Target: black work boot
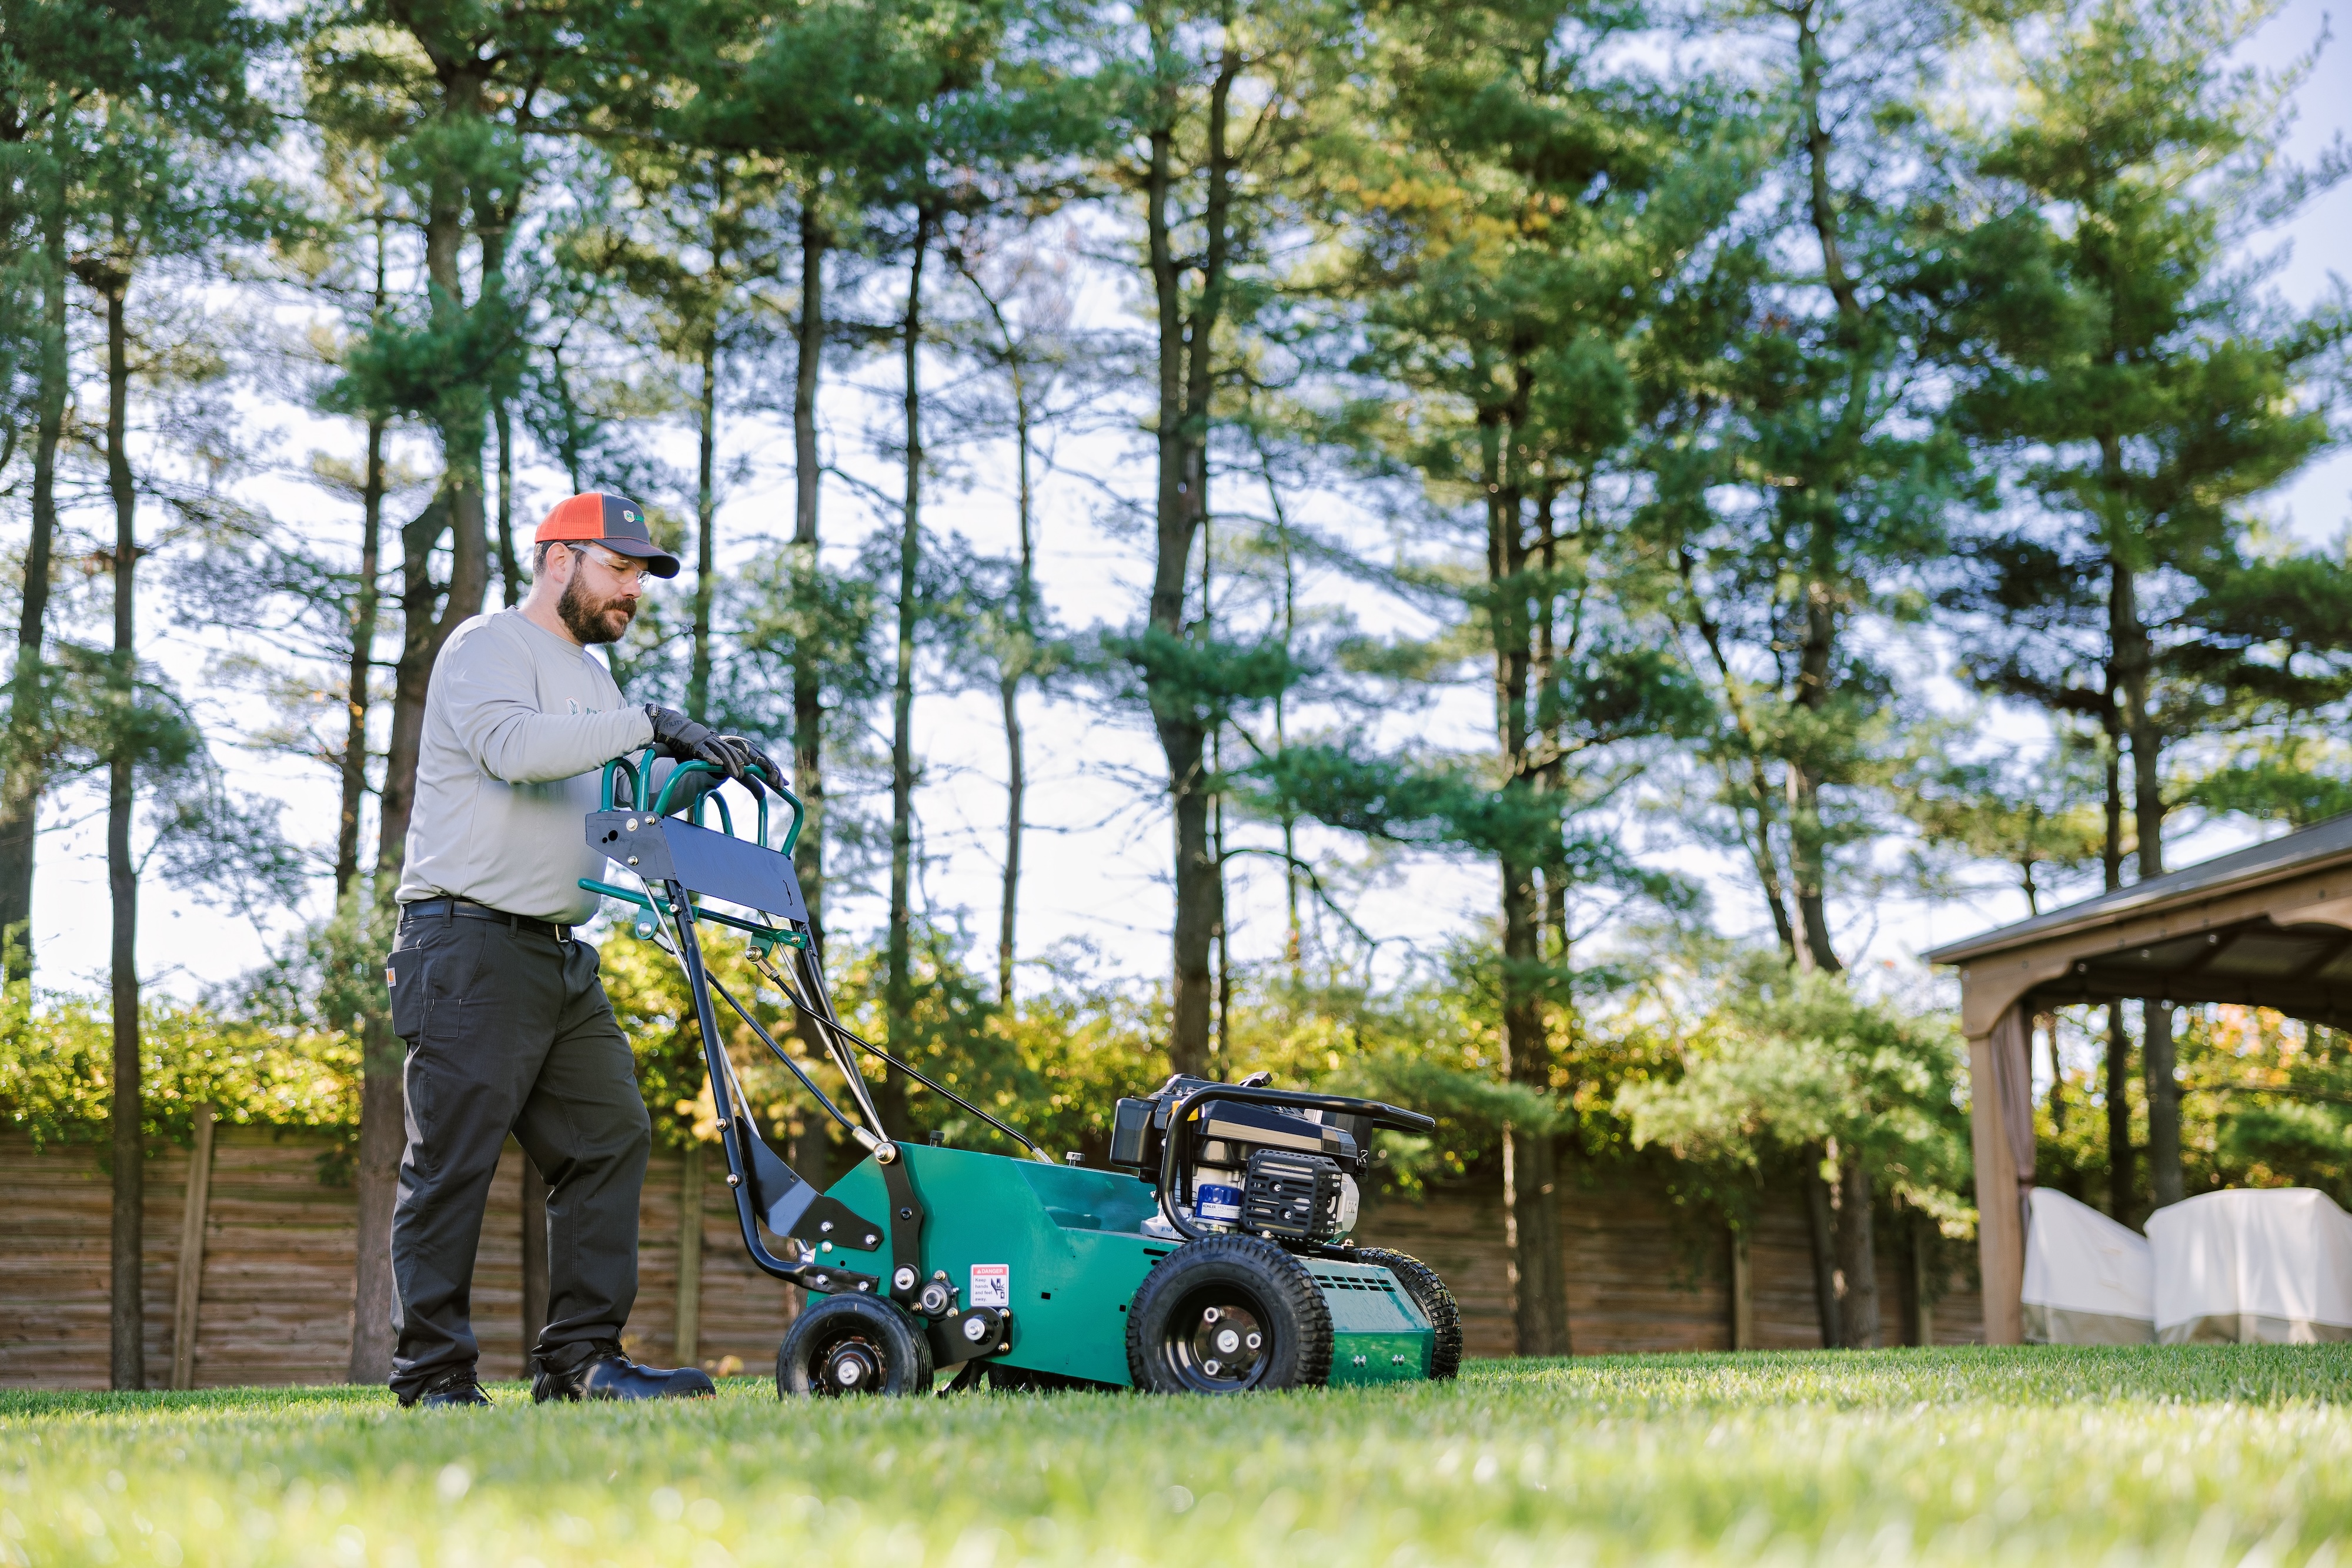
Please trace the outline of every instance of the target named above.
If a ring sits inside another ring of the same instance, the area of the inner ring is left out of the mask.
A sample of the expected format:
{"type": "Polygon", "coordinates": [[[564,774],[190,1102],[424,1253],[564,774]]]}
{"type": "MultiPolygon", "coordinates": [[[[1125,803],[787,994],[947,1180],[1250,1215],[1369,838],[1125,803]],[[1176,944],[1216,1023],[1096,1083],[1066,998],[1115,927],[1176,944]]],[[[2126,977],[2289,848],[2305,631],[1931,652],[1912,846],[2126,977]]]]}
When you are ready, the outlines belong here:
{"type": "Polygon", "coordinates": [[[402,1407],[491,1406],[492,1402],[479,1385],[474,1369],[470,1367],[446,1374],[419,1391],[399,1396],[402,1407]]]}
{"type": "Polygon", "coordinates": [[[616,1343],[600,1341],[583,1359],[562,1370],[539,1362],[533,1381],[532,1395],[535,1404],[554,1400],[626,1400],[715,1396],[715,1386],[709,1377],[697,1368],[657,1369],[631,1362],[616,1343]]]}

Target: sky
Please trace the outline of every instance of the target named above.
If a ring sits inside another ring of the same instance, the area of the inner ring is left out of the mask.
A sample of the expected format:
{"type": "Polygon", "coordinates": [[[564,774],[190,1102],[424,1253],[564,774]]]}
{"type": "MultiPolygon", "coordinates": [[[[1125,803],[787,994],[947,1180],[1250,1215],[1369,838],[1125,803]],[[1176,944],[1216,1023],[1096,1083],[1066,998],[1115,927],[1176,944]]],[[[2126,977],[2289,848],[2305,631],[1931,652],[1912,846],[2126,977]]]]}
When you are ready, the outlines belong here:
{"type": "MultiPolygon", "coordinates": [[[[1030,796],[1021,916],[1022,989],[1052,983],[1036,960],[1051,956],[1060,972],[1161,978],[1168,970],[1170,821],[1148,782],[1163,768],[1156,742],[1137,716],[1073,695],[1027,699],[1030,796]]],[[[1005,809],[1003,732],[993,687],[919,695],[914,730],[925,769],[917,800],[923,864],[918,900],[935,919],[970,931],[975,967],[992,969],[1005,809]]],[[[1072,627],[1129,620],[1147,585],[1148,548],[1110,497],[1144,496],[1150,477],[1147,449],[1114,411],[1086,432],[1063,435],[1040,493],[1040,577],[1045,601],[1072,627]]],[[[1391,980],[1493,917],[1493,873],[1420,855],[1371,862],[1359,843],[1309,832],[1301,844],[1372,938],[1374,975],[1391,980]]],[[[109,925],[100,800],[68,789],[46,818],[36,884],[36,937],[44,987],[96,992],[105,985],[109,925]]],[[[150,984],[189,997],[257,966],[329,897],[254,920],[151,878],[141,889],[141,969],[150,984]]],[[[331,842],[335,793],[327,771],[237,747],[235,733],[260,718],[258,708],[223,687],[207,645],[168,622],[151,600],[141,622],[142,650],[208,706],[219,755],[237,789],[284,799],[288,831],[300,842],[331,842]]],[[[1861,968],[1906,987],[1921,983],[1917,955],[1930,946],[2025,915],[2021,894],[1993,885],[1980,894],[1934,901],[1897,896],[1835,906],[1841,946],[1861,968]]],[[[722,431],[721,467],[731,476],[719,517],[723,565],[740,568],[789,533],[793,501],[790,427],[771,417],[739,417],[722,431]]],[[[948,464],[928,507],[929,523],[989,554],[1009,554],[1013,538],[1011,476],[1001,444],[962,439],[951,423],[930,433],[948,464]]],[[[2352,247],[2352,184],[2325,193],[2281,227],[2249,238],[2249,256],[2272,257],[2279,296],[2305,307],[2326,296],[2352,247]]],[[[877,436],[888,434],[897,371],[880,359],[860,366],[824,407],[826,455],[848,476],[888,494],[898,483],[877,436]]],[[[1696,877],[1710,891],[1718,929],[1748,934],[1766,929],[1764,913],[1734,866],[1654,806],[1622,825],[1647,858],[1696,877]]],[[[1377,740],[1481,746],[1485,705],[1467,691],[1381,718],[1327,710],[1295,716],[1299,727],[1370,725],[1377,740]]],[[[2269,503],[2277,525],[2315,544],[2333,540],[2352,518],[2352,452],[2315,463],[2269,503]]],[[[1229,893],[1237,962],[1270,961],[1282,948],[1284,887],[1276,861],[1247,853],[1234,860],[1229,893]]],[[[2352,77],[2336,46],[2299,90],[2289,156],[2307,162],[2352,128],[2352,77]]],[[[238,409],[289,470],[314,448],[356,456],[357,434],[262,392],[244,393],[238,409]]],[[[1308,620],[1349,616],[1366,632],[1423,630],[1408,612],[1309,564],[1297,583],[1308,620]]],[[[1379,549],[1388,526],[1356,488],[1307,483],[1283,496],[1293,515],[1379,549]]],[[[2248,62],[2276,69],[2311,47],[2329,26],[2320,0],[2291,0],[2245,49],[2248,62]]],[[[253,497],[287,517],[356,538],[354,508],[282,473],[255,481],[253,497]]],[[[882,518],[852,482],[828,481],[824,528],[829,559],[843,567],[882,518]]],[[[566,491],[559,474],[523,472],[518,525],[525,529],[566,491]]],[[[2251,830],[2221,823],[2171,847],[2171,862],[2182,865],[2244,841],[2251,830]]],[[[1107,319],[1135,303],[1097,280],[1079,298],[1079,319],[1107,319]]],[[[869,887],[835,918],[852,931],[878,931],[883,907],[869,887]]],[[[1917,677],[1958,701],[1933,647],[1903,652],[1917,677]]],[[[1216,504],[1265,515],[1265,490],[1236,481],[1216,504]]],[[[1264,824],[1234,822],[1232,842],[1265,849],[1279,837],[1264,824]]],[[[1995,716],[2001,736],[2022,747],[2038,743],[2029,721],[1995,716]]],[[[950,394],[966,369],[929,366],[926,378],[950,394]]],[[[690,473],[682,435],[663,456],[690,473]]],[[[887,790],[866,807],[887,816],[887,790]]]]}

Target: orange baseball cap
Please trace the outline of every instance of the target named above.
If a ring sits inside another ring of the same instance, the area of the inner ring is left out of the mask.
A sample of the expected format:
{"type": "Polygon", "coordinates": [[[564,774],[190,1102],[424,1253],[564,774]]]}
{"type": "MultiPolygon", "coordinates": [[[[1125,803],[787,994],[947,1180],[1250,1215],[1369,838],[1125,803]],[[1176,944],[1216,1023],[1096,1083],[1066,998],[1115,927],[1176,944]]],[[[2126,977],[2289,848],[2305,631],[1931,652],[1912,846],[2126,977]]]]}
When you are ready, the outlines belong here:
{"type": "Polygon", "coordinates": [[[677,576],[681,567],[678,559],[659,548],[650,537],[645,508],[629,498],[610,493],[592,492],[573,496],[558,504],[536,528],[535,543],[597,543],[618,554],[644,560],[655,575],[667,580],[677,576]]]}

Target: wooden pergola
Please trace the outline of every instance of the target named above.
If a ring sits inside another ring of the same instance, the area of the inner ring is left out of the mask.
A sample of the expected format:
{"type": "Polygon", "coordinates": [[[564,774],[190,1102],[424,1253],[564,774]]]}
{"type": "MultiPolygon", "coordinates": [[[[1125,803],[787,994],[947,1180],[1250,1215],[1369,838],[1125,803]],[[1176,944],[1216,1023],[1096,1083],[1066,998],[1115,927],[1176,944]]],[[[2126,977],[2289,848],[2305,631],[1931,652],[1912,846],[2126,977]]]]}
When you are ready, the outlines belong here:
{"type": "Polygon", "coordinates": [[[2170,1005],[2212,1002],[2261,1006],[2325,1026],[2352,1029],[2352,814],[1928,952],[1928,962],[1958,967],[1972,1082],[1972,1124],[1986,1334],[1990,1343],[2020,1343],[2025,1203],[2035,1178],[2030,1019],[2062,1006],[2133,998],[2170,1005]]]}

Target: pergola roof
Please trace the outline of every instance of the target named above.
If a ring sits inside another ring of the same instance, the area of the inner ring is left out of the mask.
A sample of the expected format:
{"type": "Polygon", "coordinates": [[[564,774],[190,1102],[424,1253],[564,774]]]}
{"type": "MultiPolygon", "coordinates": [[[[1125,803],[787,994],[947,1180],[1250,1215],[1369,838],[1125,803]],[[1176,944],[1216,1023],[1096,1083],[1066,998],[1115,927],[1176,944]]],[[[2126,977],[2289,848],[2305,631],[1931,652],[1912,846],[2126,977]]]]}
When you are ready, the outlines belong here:
{"type": "Polygon", "coordinates": [[[1928,961],[1961,967],[1963,1030],[1971,1039],[1987,1035],[2004,1009],[2021,1000],[2031,1012],[2065,1004],[2129,998],[2261,1005],[2322,1024],[2352,1029],[2352,813],[1932,951],[1928,961]]]}

